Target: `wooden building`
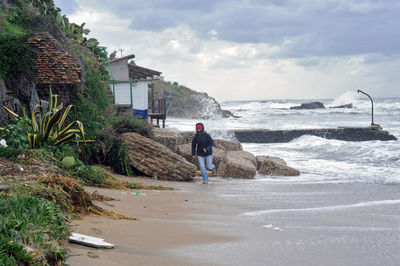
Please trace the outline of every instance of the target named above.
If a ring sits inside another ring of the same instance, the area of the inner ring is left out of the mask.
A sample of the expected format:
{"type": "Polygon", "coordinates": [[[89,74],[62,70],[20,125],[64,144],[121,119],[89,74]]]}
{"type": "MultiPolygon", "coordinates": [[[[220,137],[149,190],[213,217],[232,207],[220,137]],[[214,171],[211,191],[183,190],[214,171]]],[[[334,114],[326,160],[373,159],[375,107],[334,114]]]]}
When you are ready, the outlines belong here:
{"type": "Polygon", "coordinates": [[[157,108],[157,103],[154,105],[154,99],[152,99],[151,113],[149,113],[148,98],[148,89],[153,87],[152,81],[160,78],[162,72],[157,71],[139,66],[133,63],[129,63],[130,60],[136,57],[133,54],[119,58],[113,59],[108,62],[108,69],[112,79],[109,83],[113,92],[114,98],[114,103],[117,105],[131,105],[133,116],[137,117],[146,118],[150,115],[151,117],[154,112],[154,108],[157,108]]]}

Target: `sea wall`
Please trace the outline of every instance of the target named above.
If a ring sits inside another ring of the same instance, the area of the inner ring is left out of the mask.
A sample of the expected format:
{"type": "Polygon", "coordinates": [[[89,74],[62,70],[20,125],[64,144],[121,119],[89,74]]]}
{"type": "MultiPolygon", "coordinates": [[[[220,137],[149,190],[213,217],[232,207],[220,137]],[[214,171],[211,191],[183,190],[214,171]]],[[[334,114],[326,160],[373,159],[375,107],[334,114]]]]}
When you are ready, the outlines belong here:
{"type": "Polygon", "coordinates": [[[379,140],[384,141],[393,140],[397,140],[397,138],[384,130],[378,125],[368,127],[341,127],[337,128],[315,129],[278,130],[257,129],[247,130],[235,130],[234,134],[237,140],[242,143],[277,143],[288,142],[303,135],[311,135],[329,139],[334,139],[348,141],[362,141],[379,140]]]}

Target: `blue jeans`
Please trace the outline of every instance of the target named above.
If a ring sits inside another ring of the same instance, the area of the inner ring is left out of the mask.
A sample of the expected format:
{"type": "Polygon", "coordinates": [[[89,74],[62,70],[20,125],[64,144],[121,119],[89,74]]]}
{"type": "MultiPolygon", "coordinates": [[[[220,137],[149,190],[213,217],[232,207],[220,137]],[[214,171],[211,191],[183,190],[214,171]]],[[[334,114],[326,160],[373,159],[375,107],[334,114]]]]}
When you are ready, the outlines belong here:
{"type": "Polygon", "coordinates": [[[210,170],[214,170],[215,168],[215,167],[212,163],[212,161],[213,155],[209,155],[207,156],[197,156],[202,177],[204,182],[208,182],[208,175],[207,170],[205,164],[206,164],[208,169],[210,170]]]}

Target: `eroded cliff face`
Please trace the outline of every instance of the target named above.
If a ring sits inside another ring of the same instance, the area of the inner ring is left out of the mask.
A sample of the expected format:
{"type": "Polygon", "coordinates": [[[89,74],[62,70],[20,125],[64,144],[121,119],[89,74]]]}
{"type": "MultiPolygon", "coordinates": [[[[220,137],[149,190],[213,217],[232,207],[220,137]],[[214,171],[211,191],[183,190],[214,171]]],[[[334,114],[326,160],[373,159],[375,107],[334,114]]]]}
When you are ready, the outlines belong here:
{"type": "MultiPolygon", "coordinates": [[[[183,86],[168,82],[162,81],[158,81],[154,83],[155,98],[167,98],[171,90],[172,92],[172,97],[167,110],[167,115],[183,118],[199,118],[204,119],[228,117],[233,117],[232,113],[226,110],[221,109],[220,104],[212,97],[208,96],[208,94],[195,91],[183,86]]],[[[148,106],[152,106],[150,102],[148,106]]]]}
{"type": "MultiPolygon", "coordinates": [[[[68,48],[74,45],[72,41],[67,38],[60,24],[56,21],[55,8],[52,1],[48,3],[52,9],[45,12],[41,10],[41,6],[33,5],[29,5],[28,1],[17,4],[15,1],[9,1],[5,0],[0,2],[0,11],[4,14],[4,18],[8,25],[12,25],[20,31],[21,35],[15,34],[2,24],[0,24],[0,31],[3,31],[2,42],[6,41],[1,50],[2,54],[1,56],[0,65],[3,69],[1,72],[3,80],[0,94],[0,107],[6,105],[15,111],[11,102],[17,102],[22,104],[29,112],[38,104],[40,99],[48,100],[50,85],[54,95],[55,94],[59,95],[59,100],[65,104],[70,104],[83,83],[82,79],[76,78],[73,82],[69,82],[72,71],[81,77],[82,60],[77,56],[68,48]],[[12,10],[16,10],[14,15],[19,19],[12,19],[9,14],[12,10]],[[76,64],[72,67],[71,63],[65,59],[69,59],[76,64]],[[54,77],[59,78],[54,81],[54,77]],[[26,21],[32,21],[28,24],[26,21]]],[[[1,109],[0,114],[0,123],[4,123],[8,117],[1,109]]]]}

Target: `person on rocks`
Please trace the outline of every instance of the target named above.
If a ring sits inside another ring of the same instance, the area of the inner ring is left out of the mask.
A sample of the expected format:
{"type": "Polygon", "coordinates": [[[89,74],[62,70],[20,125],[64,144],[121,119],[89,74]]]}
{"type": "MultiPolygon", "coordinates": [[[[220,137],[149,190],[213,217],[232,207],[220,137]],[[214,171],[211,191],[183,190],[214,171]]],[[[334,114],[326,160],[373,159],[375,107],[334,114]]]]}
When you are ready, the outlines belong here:
{"type": "Polygon", "coordinates": [[[203,184],[208,184],[208,175],[206,167],[210,170],[215,174],[216,168],[212,163],[212,157],[213,159],[212,151],[212,147],[214,144],[212,137],[207,133],[205,131],[204,125],[201,123],[197,123],[195,127],[196,129],[196,134],[192,140],[192,157],[196,159],[196,154],[198,160],[201,173],[203,180],[203,184]]]}

